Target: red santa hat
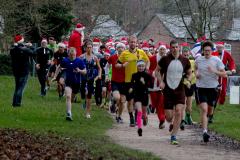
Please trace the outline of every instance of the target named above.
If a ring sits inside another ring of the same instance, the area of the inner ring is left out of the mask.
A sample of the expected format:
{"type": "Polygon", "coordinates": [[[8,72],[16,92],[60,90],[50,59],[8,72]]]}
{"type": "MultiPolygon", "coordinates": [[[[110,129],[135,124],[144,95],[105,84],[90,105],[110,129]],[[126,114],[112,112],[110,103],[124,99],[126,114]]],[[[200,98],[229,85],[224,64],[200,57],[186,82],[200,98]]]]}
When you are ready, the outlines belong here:
{"type": "Polygon", "coordinates": [[[141,48],[142,48],[142,50],[146,51],[150,51],[149,50],[150,47],[148,42],[144,41],[141,48]]]}
{"type": "Polygon", "coordinates": [[[80,32],[84,30],[85,28],[85,26],[83,24],[79,23],[77,23],[76,26],[75,30],[76,30],[80,32]]]}
{"type": "Polygon", "coordinates": [[[180,44],[180,46],[185,47],[190,47],[190,44],[186,42],[184,42],[180,44]]]}
{"type": "Polygon", "coordinates": [[[155,45],[155,48],[158,48],[162,45],[166,46],[166,43],[162,41],[158,41],[155,45]]]}
{"type": "Polygon", "coordinates": [[[114,40],[111,38],[109,38],[106,42],[106,46],[109,46],[107,47],[112,46],[114,45],[114,40]]]}
{"type": "Polygon", "coordinates": [[[214,43],[217,45],[215,46],[224,47],[224,42],[219,41],[214,43]]]}
{"type": "Polygon", "coordinates": [[[16,36],[15,34],[14,41],[16,43],[23,43],[24,41],[24,39],[22,35],[18,34],[16,36]]]}
{"type": "Polygon", "coordinates": [[[95,37],[94,39],[93,37],[93,44],[100,45],[101,45],[101,43],[100,39],[95,37]]]}
{"type": "Polygon", "coordinates": [[[110,50],[108,49],[106,49],[104,53],[104,56],[110,56],[110,50]]]}
{"type": "Polygon", "coordinates": [[[128,42],[128,38],[127,37],[123,37],[119,40],[126,45],[128,42]]]}

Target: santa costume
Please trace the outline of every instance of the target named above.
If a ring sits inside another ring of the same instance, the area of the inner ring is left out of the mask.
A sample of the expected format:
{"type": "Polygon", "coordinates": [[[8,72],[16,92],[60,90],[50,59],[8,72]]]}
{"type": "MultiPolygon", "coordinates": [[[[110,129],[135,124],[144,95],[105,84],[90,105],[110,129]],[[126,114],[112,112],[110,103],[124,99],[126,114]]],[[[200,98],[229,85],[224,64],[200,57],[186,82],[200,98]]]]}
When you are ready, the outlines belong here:
{"type": "MultiPolygon", "coordinates": [[[[228,72],[233,73],[237,72],[236,71],[235,67],[236,68],[234,60],[230,53],[223,49],[221,53],[218,51],[213,52],[212,55],[217,56],[220,58],[225,66],[225,70],[228,72]]],[[[227,89],[227,79],[225,76],[224,78],[220,78],[219,80],[221,85],[221,88],[219,98],[218,100],[219,104],[224,104],[225,100],[226,93],[227,89]]],[[[224,42],[216,42],[217,47],[224,47],[224,42]]]]}
{"type": "MultiPolygon", "coordinates": [[[[160,88],[160,84],[156,76],[155,75],[155,70],[159,61],[159,60],[163,57],[158,54],[160,53],[157,53],[149,58],[150,62],[150,66],[149,71],[150,73],[153,77],[154,85],[152,89],[149,89],[150,93],[151,103],[153,108],[156,108],[157,113],[159,121],[159,127],[161,130],[164,126],[163,125],[165,121],[164,104],[164,99],[163,94],[160,88]]],[[[159,50],[162,47],[166,49],[166,46],[164,45],[160,45],[159,50]]]]}
{"type": "Polygon", "coordinates": [[[76,26],[76,27],[73,31],[69,39],[69,43],[68,46],[69,48],[72,47],[76,48],[77,56],[77,57],[81,57],[80,56],[82,53],[82,48],[84,37],[84,31],[85,27],[80,23],[79,22],[76,26]]]}

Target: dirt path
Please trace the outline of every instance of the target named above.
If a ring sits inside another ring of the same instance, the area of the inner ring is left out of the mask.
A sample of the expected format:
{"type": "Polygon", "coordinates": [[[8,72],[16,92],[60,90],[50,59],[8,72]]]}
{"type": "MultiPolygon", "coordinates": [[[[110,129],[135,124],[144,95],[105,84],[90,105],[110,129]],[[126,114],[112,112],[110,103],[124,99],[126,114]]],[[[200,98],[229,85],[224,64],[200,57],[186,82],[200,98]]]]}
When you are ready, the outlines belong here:
{"type": "Polygon", "coordinates": [[[165,160],[176,160],[174,159],[183,160],[230,160],[236,160],[240,159],[240,148],[239,143],[235,144],[232,142],[230,143],[222,137],[214,136],[211,137],[211,141],[207,144],[203,143],[201,135],[202,133],[200,128],[194,127],[188,127],[183,131],[179,131],[178,139],[181,145],[174,146],[169,143],[170,134],[168,131],[168,125],[165,129],[161,130],[158,129],[158,123],[157,116],[153,114],[149,115],[149,123],[147,127],[143,127],[143,136],[139,137],[137,134],[137,128],[128,127],[129,123],[128,124],[129,118],[126,112],[123,114],[124,124],[116,124],[107,134],[117,143],[121,145],[126,146],[130,148],[151,152],[165,160]]]}

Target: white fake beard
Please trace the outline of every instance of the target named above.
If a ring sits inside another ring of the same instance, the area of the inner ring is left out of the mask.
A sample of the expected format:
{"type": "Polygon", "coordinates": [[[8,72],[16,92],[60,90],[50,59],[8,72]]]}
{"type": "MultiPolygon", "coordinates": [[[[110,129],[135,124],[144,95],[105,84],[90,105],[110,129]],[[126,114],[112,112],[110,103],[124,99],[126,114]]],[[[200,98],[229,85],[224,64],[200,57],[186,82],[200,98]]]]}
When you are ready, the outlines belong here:
{"type": "Polygon", "coordinates": [[[93,53],[98,53],[99,49],[99,46],[94,46],[93,49],[93,53]]]}
{"type": "Polygon", "coordinates": [[[84,31],[83,30],[80,32],[82,36],[81,37],[81,44],[83,44],[84,38],[84,31]]]}

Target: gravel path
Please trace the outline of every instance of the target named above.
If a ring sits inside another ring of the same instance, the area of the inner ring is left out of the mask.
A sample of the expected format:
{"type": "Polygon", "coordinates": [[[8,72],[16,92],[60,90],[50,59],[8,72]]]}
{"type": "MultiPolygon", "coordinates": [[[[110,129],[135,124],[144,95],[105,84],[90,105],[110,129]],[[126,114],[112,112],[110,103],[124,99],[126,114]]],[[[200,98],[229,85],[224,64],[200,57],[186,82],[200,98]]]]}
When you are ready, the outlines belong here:
{"type": "Polygon", "coordinates": [[[137,127],[129,127],[129,116],[125,111],[123,115],[124,123],[122,124],[115,124],[113,128],[106,133],[117,143],[123,146],[126,146],[130,148],[151,152],[165,160],[213,160],[240,160],[240,147],[239,142],[233,141],[227,138],[216,135],[212,135],[209,143],[205,144],[202,140],[202,133],[201,129],[196,126],[187,126],[184,131],[180,131],[177,137],[180,143],[179,145],[175,146],[170,144],[169,137],[170,139],[170,134],[168,131],[168,125],[167,123],[165,129],[161,130],[158,129],[158,122],[157,115],[149,114],[149,122],[147,126],[143,128],[143,136],[139,137],[137,134],[137,127]]]}

